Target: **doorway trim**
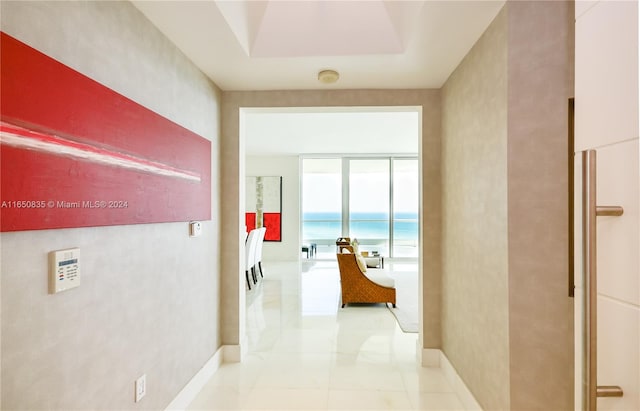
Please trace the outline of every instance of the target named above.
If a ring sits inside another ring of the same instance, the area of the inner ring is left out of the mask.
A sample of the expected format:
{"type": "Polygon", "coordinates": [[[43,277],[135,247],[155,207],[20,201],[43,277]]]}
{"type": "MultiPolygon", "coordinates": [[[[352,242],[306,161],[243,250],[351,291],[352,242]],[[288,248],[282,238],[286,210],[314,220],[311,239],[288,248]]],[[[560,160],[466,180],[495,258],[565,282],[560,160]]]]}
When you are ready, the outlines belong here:
{"type": "Polygon", "coordinates": [[[419,311],[419,352],[420,362],[425,349],[441,348],[441,263],[440,240],[441,231],[440,126],[440,91],[433,89],[416,90],[347,90],[269,91],[222,91],[220,156],[221,186],[221,210],[224,217],[220,223],[221,245],[221,344],[231,346],[237,346],[238,358],[228,360],[241,361],[246,351],[245,296],[242,259],[244,222],[245,138],[242,119],[242,110],[255,108],[324,107],[373,107],[414,106],[419,108],[422,113],[419,126],[418,156],[421,181],[420,189],[419,241],[421,246],[419,262],[419,311]]]}

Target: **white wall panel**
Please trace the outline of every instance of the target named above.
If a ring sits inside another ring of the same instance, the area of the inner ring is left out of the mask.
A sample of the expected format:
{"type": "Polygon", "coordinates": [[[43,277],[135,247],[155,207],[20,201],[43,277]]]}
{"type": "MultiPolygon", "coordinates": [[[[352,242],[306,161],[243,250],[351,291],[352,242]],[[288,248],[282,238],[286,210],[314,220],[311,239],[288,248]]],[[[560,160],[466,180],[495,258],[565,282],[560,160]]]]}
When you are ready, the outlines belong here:
{"type": "Polygon", "coordinates": [[[577,19],[575,30],[576,42],[575,57],[576,61],[575,74],[575,118],[576,150],[599,147],[616,142],[624,141],[638,137],[638,20],[637,1],[599,2],[577,19]]]}
{"type": "Polygon", "coordinates": [[[618,205],[624,207],[624,214],[619,217],[597,217],[598,248],[598,293],[639,306],[640,306],[640,281],[638,261],[638,254],[640,250],[638,206],[639,188],[638,139],[601,148],[597,152],[597,205],[618,205]]]}
{"type": "MultiPolygon", "coordinates": [[[[602,1],[597,2],[579,2],[576,6],[576,57],[575,128],[576,150],[597,149],[597,203],[601,206],[623,206],[624,214],[620,217],[597,217],[598,299],[598,351],[598,385],[619,385],[625,394],[620,398],[598,398],[598,410],[640,410],[640,224],[638,214],[640,195],[640,175],[638,133],[638,77],[638,1],[602,1]]],[[[580,354],[581,347],[582,287],[576,287],[576,409],[580,409],[582,358],[580,354]]],[[[579,156],[578,152],[576,172],[576,284],[582,285],[581,276],[580,181],[579,156]]]]}

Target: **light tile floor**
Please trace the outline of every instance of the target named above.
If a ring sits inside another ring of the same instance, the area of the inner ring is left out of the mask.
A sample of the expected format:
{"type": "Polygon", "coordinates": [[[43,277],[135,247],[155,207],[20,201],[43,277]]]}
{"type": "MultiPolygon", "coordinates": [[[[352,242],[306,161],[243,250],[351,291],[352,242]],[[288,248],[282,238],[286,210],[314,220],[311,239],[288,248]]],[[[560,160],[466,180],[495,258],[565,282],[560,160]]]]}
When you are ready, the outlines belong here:
{"type": "MultiPolygon", "coordinates": [[[[416,342],[419,334],[402,332],[394,317],[384,305],[359,305],[340,308],[340,290],[338,269],[335,261],[310,260],[299,263],[264,263],[265,276],[256,288],[247,292],[247,308],[248,358],[241,363],[225,363],[213,376],[190,406],[189,410],[463,410],[463,406],[440,369],[419,367],[416,360],[416,342]]],[[[390,259],[388,268],[393,271],[393,263],[390,259]]]]}

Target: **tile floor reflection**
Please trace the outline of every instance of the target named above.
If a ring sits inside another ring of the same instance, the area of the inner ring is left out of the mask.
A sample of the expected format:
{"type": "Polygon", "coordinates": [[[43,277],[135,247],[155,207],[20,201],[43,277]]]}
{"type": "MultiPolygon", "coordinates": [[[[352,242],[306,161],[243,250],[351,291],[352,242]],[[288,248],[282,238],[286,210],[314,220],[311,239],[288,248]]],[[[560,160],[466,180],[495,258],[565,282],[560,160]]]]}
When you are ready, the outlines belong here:
{"type": "MultiPolygon", "coordinates": [[[[308,260],[301,263],[264,263],[265,277],[254,290],[247,292],[247,324],[249,355],[243,363],[226,363],[217,371],[190,406],[189,410],[463,410],[463,406],[440,369],[418,367],[416,360],[416,342],[419,334],[402,332],[392,314],[383,304],[340,307],[340,292],[338,268],[336,261],[308,260]]],[[[389,261],[388,269],[393,271],[393,262],[389,261]]],[[[407,269],[405,260],[401,269],[407,269]]]]}

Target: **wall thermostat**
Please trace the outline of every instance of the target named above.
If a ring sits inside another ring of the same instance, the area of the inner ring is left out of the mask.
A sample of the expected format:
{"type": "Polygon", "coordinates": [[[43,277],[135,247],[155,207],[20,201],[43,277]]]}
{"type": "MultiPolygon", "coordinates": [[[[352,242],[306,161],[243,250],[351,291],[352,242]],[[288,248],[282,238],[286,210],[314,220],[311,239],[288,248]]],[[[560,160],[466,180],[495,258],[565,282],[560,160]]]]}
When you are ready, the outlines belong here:
{"type": "Polygon", "coordinates": [[[80,253],[80,248],[72,248],[70,249],[51,251],[49,254],[49,293],[53,294],[80,286],[80,267],[79,263],[80,253]]]}

